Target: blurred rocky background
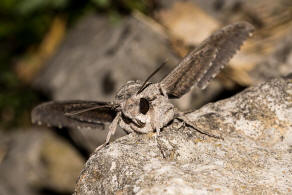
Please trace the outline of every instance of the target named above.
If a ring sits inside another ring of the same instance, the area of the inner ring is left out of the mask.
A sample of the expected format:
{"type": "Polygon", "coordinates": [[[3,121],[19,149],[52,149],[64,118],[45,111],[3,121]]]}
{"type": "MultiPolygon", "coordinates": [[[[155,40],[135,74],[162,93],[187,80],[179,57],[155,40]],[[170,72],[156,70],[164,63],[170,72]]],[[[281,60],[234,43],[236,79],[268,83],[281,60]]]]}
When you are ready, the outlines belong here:
{"type": "MultiPolygon", "coordinates": [[[[158,65],[167,60],[167,65],[151,80],[156,83],[178,63],[180,59],[218,28],[236,21],[245,20],[256,26],[256,32],[218,77],[203,91],[195,91],[174,102],[181,110],[194,110],[209,102],[229,97],[248,87],[275,77],[284,76],[292,72],[292,0],[286,0],[180,0],[93,0],[81,1],[59,0],[1,0],[0,5],[0,169],[0,194],[10,195],[23,194],[71,194],[84,163],[97,145],[103,143],[106,130],[95,130],[59,129],[33,126],[30,122],[30,112],[33,106],[45,101],[75,99],[109,101],[113,99],[116,91],[128,80],[144,80],[158,65]]],[[[126,134],[120,129],[115,138],[126,134]]]]}

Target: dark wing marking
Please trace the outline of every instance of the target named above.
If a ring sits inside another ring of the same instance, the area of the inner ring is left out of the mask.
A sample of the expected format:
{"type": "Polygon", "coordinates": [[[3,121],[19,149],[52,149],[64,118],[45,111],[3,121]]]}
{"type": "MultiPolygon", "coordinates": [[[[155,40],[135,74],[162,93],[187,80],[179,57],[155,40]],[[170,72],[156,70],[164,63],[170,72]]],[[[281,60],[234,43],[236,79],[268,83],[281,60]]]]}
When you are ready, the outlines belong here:
{"type": "Polygon", "coordinates": [[[254,30],[254,27],[250,24],[246,22],[240,22],[223,27],[222,29],[215,32],[208,38],[204,41],[194,50],[184,58],[176,68],[161,81],[169,97],[173,97],[178,98],[188,92],[192,86],[196,85],[203,90],[207,85],[209,81],[213,78],[219,73],[220,69],[224,67],[240,47],[243,43],[251,34],[254,30]]]}
{"type": "Polygon", "coordinates": [[[89,101],[80,101],[53,101],[41,104],[36,107],[32,110],[31,117],[33,123],[41,124],[45,124],[49,126],[65,127],[76,128],[99,128],[104,126],[103,123],[108,122],[112,122],[117,113],[111,104],[103,102],[89,101]],[[78,114],[71,115],[69,116],[65,114],[73,113],[82,110],[99,106],[103,106],[92,110],[78,114]]]}

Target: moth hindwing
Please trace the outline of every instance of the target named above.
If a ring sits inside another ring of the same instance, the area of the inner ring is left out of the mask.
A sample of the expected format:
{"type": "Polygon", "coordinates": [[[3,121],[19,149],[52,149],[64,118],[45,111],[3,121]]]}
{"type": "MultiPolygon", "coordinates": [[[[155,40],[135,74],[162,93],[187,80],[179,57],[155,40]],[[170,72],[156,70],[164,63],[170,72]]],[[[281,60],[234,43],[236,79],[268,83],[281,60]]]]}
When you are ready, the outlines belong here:
{"type": "MultiPolygon", "coordinates": [[[[227,26],[215,32],[182,60],[177,67],[158,83],[151,83],[147,80],[143,83],[139,81],[129,81],[119,90],[113,103],[106,102],[86,101],[64,101],[58,102],[54,101],[42,104],[33,109],[32,114],[32,122],[41,124],[42,123],[60,127],[64,126],[74,128],[97,128],[101,126],[105,123],[110,123],[109,130],[105,143],[98,148],[99,149],[105,144],[109,143],[110,138],[115,132],[117,125],[120,125],[126,132],[135,132],[146,133],[154,131],[158,132],[171,121],[177,117],[201,133],[212,136],[212,135],[197,127],[170,103],[169,98],[179,98],[190,90],[193,85],[203,89],[207,86],[208,82],[216,76],[219,72],[228,62],[244,42],[251,34],[254,30],[253,26],[246,22],[238,22],[227,26]]],[[[158,72],[158,68],[154,73],[158,72]]]]}

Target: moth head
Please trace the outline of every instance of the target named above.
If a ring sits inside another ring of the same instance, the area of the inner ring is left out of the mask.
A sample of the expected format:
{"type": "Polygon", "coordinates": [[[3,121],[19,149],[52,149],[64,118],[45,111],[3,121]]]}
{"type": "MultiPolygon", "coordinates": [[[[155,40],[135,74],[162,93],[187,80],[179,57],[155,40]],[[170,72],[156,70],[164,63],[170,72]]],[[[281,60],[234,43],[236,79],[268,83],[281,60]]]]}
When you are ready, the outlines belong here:
{"type": "Polygon", "coordinates": [[[169,121],[173,119],[174,115],[174,109],[173,105],[169,102],[168,98],[161,93],[160,87],[159,83],[157,84],[151,84],[144,88],[144,90],[140,93],[136,93],[127,99],[120,103],[122,115],[122,119],[120,122],[120,126],[124,129],[130,132],[134,131],[144,133],[152,132],[160,129],[166,125],[169,121]]]}
{"type": "Polygon", "coordinates": [[[146,129],[146,133],[152,131],[152,128],[148,126],[151,125],[149,124],[150,118],[149,112],[151,104],[148,100],[144,98],[140,98],[135,95],[133,95],[133,96],[124,101],[119,105],[121,105],[122,121],[124,124],[123,129],[130,131],[128,132],[134,131],[138,131],[144,129],[146,129]]]}
{"type": "Polygon", "coordinates": [[[124,124],[123,128],[125,129],[137,131],[149,132],[153,130],[150,123],[151,119],[151,112],[154,108],[152,104],[153,99],[159,95],[159,90],[154,90],[154,84],[148,83],[140,93],[137,93],[139,89],[141,89],[142,84],[137,82],[132,82],[124,86],[119,92],[116,97],[116,101],[119,101],[120,108],[122,115],[122,120],[124,124]]]}
{"type": "Polygon", "coordinates": [[[146,97],[142,97],[144,96],[134,94],[134,95],[124,101],[120,104],[121,106],[121,111],[128,117],[133,119],[138,118],[142,120],[146,120],[148,113],[149,115],[149,111],[151,108],[151,101],[146,97]]]}

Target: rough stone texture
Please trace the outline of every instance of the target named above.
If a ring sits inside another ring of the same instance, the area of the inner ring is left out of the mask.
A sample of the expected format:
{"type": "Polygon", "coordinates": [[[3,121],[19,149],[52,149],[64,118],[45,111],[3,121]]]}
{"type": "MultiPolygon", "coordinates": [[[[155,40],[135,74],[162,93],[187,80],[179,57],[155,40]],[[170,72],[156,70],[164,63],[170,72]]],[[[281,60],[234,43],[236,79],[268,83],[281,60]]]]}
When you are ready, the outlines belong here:
{"type": "Polygon", "coordinates": [[[159,136],[153,133],[145,135],[133,134],[123,137],[110,144],[98,152],[94,152],[87,162],[76,186],[76,194],[204,194],[239,194],[287,194],[292,193],[292,77],[283,79],[279,78],[247,89],[234,97],[206,105],[200,109],[186,114],[197,126],[211,133],[222,136],[224,140],[211,138],[185,126],[180,121],[175,121],[161,132],[159,136]]]}
{"type": "Polygon", "coordinates": [[[11,133],[7,133],[1,132],[0,139],[0,152],[2,157],[0,163],[0,195],[26,195],[43,194],[42,192],[48,190],[52,192],[64,194],[72,192],[76,181],[84,162],[83,158],[74,150],[72,146],[48,131],[39,129],[30,129],[15,131],[11,133]]]}

